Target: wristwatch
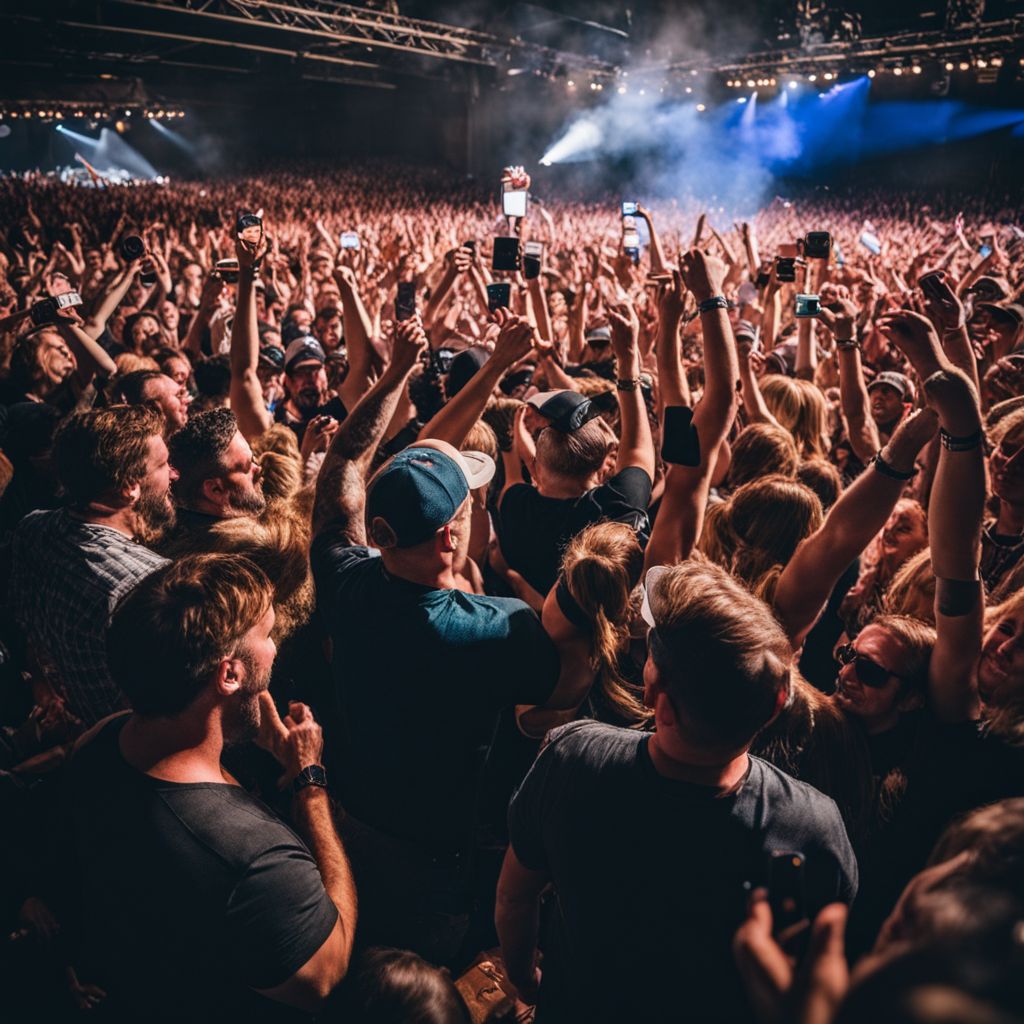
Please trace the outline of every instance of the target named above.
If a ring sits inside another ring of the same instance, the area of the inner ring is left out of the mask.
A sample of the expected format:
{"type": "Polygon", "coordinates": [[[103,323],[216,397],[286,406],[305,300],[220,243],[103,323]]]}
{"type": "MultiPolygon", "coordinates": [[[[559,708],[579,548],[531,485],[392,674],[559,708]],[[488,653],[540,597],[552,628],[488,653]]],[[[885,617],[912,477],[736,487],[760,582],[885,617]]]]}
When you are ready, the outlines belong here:
{"type": "Polygon", "coordinates": [[[327,778],[325,770],[321,765],[315,764],[306,767],[301,770],[293,781],[293,790],[297,792],[309,786],[313,786],[325,789],[327,788],[327,778]]]}

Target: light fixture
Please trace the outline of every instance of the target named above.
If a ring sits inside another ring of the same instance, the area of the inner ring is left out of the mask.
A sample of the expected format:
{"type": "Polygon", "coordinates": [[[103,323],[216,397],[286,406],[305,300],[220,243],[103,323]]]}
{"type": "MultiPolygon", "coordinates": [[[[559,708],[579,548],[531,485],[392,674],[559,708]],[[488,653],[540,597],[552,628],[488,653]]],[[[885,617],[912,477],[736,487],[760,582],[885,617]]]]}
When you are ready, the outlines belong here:
{"type": "Polygon", "coordinates": [[[747,88],[751,88],[755,87],[755,80],[749,78],[746,82],[747,88]]]}
{"type": "Polygon", "coordinates": [[[691,73],[690,71],[691,76],[695,76],[694,77],[698,75],[698,70],[696,69],[691,69],[691,73]]]}
{"type": "Polygon", "coordinates": [[[812,73],[808,75],[808,81],[814,83],[817,79],[817,75],[813,73],[812,73]]]}
{"type": "Polygon", "coordinates": [[[900,67],[895,67],[893,70],[893,74],[898,77],[903,74],[903,69],[900,67]]]}
{"type": "Polygon", "coordinates": [[[981,69],[986,68],[987,66],[987,61],[983,58],[978,58],[976,61],[976,66],[981,69]]]}
{"type": "Polygon", "coordinates": [[[692,87],[688,86],[686,87],[685,88],[685,93],[688,94],[692,94],[692,87]]]}
{"type": "MultiPolygon", "coordinates": [[[[970,69],[970,64],[966,61],[961,61],[959,64],[959,70],[966,71],[970,69]]],[[[1024,61],[1021,63],[1024,64],[1024,61]]]]}
{"type": "Polygon", "coordinates": [[[699,112],[703,112],[707,109],[706,108],[705,104],[701,103],[697,104],[696,109],[699,112]]]}
{"type": "Polygon", "coordinates": [[[834,77],[833,73],[829,72],[825,72],[822,77],[826,81],[831,81],[834,77]]]}
{"type": "Polygon", "coordinates": [[[867,72],[867,77],[872,78],[872,79],[875,77],[876,73],[875,69],[869,69],[867,72]]]}
{"type": "Polygon", "coordinates": [[[920,65],[916,64],[912,66],[912,70],[913,74],[921,74],[923,69],[920,65]]]}
{"type": "Polygon", "coordinates": [[[788,88],[791,90],[795,90],[798,86],[797,81],[791,80],[788,84],[788,88]]]}
{"type": "Polygon", "coordinates": [[[620,85],[617,89],[618,95],[624,95],[627,91],[627,87],[624,85],[620,85]]]}
{"type": "Polygon", "coordinates": [[[777,84],[776,78],[774,77],[773,77],[769,79],[769,85],[774,86],[777,84]]]}
{"type": "Polygon", "coordinates": [[[573,89],[575,88],[575,82],[572,80],[568,80],[567,84],[568,88],[573,89]]]}
{"type": "Polygon", "coordinates": [[[1003,57],[996,55],[991,60],[991,65],[996,68],[999,68],[1003,66],[1003,57]]]}
{"type": "Polygon", "coordinates": [[[955,65],[951,62],[946,62],[944,66],[946,71],[954,71],[955,65]]]}

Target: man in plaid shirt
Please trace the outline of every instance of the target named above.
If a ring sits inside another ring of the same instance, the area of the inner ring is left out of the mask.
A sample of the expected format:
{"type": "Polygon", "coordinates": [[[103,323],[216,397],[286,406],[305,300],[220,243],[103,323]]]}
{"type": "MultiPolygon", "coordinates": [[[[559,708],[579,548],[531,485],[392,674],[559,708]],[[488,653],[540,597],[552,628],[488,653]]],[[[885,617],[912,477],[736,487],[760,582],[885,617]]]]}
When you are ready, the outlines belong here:
{"type": "Polygon", "coordinates": [[[54,463],[68,503],[63,509],[31,512],[19,525],[14,536],[11,603],[32,655],[56,693],[63,697],[70,711],[88,726],[126,705],[123,696],[109,674],[106,651],[106,632],[112,609],[141,579],[167,561],[142,543],[172,521],[175,512],[168,493],[176,472],[169,464],[161,414],[147,406],[117,406],[73,415],[59,428],[54,445],[54,463]]]}

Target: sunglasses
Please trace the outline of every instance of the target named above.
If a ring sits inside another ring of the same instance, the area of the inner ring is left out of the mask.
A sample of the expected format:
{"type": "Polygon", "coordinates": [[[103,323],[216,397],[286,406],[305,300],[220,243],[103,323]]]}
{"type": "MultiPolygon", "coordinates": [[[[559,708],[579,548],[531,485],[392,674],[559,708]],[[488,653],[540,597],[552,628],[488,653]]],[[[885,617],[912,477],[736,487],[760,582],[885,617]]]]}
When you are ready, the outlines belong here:
{"type": "Polygon", "coordinates": [[[842,665],[853,664],[858,680],[864,685],[870,688],[883,688],[892,676],[899,678],[898,674],[880,665],[867,656],[857,651],[850,642],[838,648],[836,655],[838,660],[842,665]]]}

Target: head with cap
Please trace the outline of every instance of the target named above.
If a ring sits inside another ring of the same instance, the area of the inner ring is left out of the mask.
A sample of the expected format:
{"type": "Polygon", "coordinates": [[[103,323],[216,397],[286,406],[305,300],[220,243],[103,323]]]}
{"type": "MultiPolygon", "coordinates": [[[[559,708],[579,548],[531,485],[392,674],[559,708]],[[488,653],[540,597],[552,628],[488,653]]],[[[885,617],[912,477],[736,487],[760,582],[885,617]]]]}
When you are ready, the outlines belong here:
{"type": "Polygon", "coordinates": [[[304,418],[310,418],[327,399],[328,381],[325,367],[326,356],[320,344],[312,336],[302,336],[290,342],[284,354],[284,380],[287,397],[296,412],[304,418]]]}
{"type": "Polygon", "coordinates": [[[458,450],[443,440],[424,439],[394,456],[374,474],[367,486],[365,514],[369,542],[379,548],[386,568],[394,575],[405,579],[446,581],[465,558],[469,542],[471,511],[470,492],[489,483],[495,471],[494,461],[484,453],[458,450]]]}
{"type": "Polygon", "coordinates": [[[910,381],[904,374],[893,371],[884,371],[877,374],[868,386],[872,417],[879,426],[891,426],[901,418],[904,412],[904,404],[912,402],[914,397],[913,387],[910,381]]]}
{"type": "Polygon", "coordinates": [[[659,747],[678,761],[712,763],[737,756],[748,748],[755,735],[780,712],[790,693],[792,650],[786,635],[766,604],[754,596],[723,569],[700,558],[692,558],[677,566],[657,566],[646,574],[643,616],[649,626],[649,656],[644,671],[644,702],[655,711],[659,747]]]}
{"type": "Polygon", "coordinates": [[[569,496],[566,491],[581,495],[594,486],[614,443],[614,434],[600,418],[601,413],[615,406],[614,392],[589,398],[577,392],[567,390],[535,394],[526,401],[535,414],[535,422],[539,429],[536,438],[537,453],[535,467],[535,479],[540,490],[553,496],[569,496]]]}
{"type": "Polygon", "coordinates": [[[993,353],[1000,356],[1010,353],[1024,340],[1024,305],[1017,303],[1004,303],[982,302],[976,304],[975,309],[987,314],[986,339],[993,353]]]}

